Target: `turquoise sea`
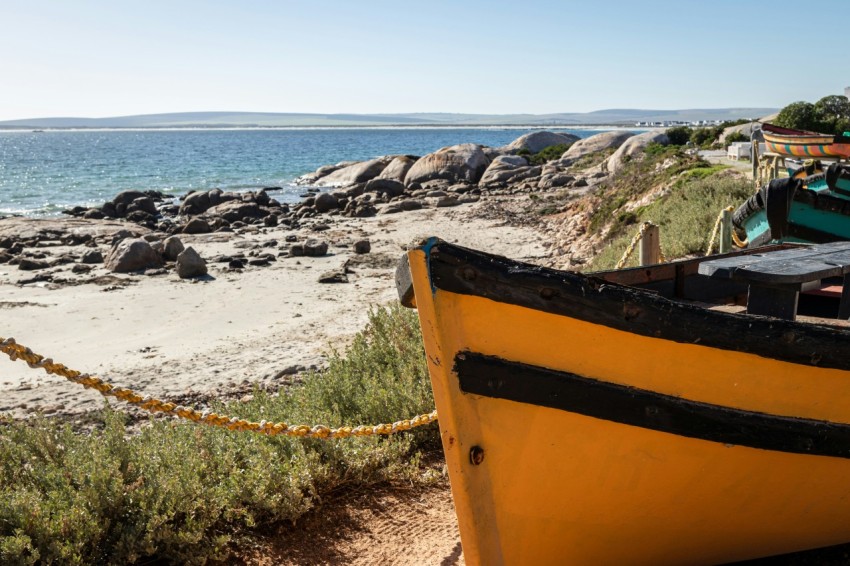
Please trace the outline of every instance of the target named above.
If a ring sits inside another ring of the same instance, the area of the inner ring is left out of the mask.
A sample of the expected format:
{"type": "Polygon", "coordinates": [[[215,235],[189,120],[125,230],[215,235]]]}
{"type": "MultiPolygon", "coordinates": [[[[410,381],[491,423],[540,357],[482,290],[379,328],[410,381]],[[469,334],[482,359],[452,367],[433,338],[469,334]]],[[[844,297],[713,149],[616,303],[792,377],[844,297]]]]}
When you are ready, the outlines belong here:
{"type": "MultiPolygon", "coordinates": [[[[296,201],[304,189],[293,184],[296,178],[321,166],[347,160],[362,160],[390,154],[423,155],[444,146],[470,142],[495,147],[505,145],[530,130],[511,128],[385,128],[359,129],[334,129],[186,130],[33,131],[0,131],[0,215],[19,214],[31,216],[54,215],[71,206],[100,204],[125,189],[158,190],[177,196],[193,189],[247,190],[265,187],[283,187],[274,197],[283,202],[296,201]]],[[[549,131],[572,133],[581,137],[591,136],[601,130],[574,130],[553,128],[549,131]]]]}

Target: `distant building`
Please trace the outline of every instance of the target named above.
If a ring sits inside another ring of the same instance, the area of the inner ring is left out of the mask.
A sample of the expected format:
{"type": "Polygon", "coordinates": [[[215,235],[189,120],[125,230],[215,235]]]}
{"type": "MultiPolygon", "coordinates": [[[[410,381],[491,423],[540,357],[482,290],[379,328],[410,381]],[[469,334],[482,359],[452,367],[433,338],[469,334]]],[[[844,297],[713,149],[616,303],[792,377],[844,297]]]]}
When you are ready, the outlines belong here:
{"type": "Polygon", "coordinates": [[[671,127],[678,126],[701,127],[715,126],[723,123],[723,120],[703,120],[685,121],[672,120],[668,121],[639,121],[635,123],[635,127],[671,127]]]}
{"type": "Polygon", "coordinates": [[[849,98],[850,98],[850,87],[845,87],[844,91],[844,95],[849,98]]]}

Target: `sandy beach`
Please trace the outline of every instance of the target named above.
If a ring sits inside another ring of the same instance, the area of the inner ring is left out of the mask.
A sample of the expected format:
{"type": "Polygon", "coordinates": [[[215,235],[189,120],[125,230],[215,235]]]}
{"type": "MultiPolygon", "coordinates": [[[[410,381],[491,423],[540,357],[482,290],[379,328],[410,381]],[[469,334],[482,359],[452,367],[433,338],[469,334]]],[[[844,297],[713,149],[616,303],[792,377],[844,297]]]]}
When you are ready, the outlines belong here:
{"type": "MultiPolygon", "coordinates": [[[[478,203],[451,209],[426,209],[400,214],[359,219],[338,219],[319,235],[309,229],[262,228],[251,233],[223,233],[180,236],[185,245],[194,247],[205,259],[254,248],[275,253],[287,236],[319,237],[329,243],[329,253],[322,257],[281,257],[267,267],[232,271],[225,264],[209,263],[209,278],[180,280],[173,271],[153,276],[110,273],[100,264],[82,280],[94,281],[85,284],[21,283],[34,275],[13,265],[0,265],[2,338],[12,337],[36,351],[79,371],[88,372],[146,395],[176,398],[191,392],[232,395],[254,382],[270,386],[306,368],[320,367],[328,350],[344,347],[348,339],[364,326],[370,308],[397,299],[393,276],[396,263],[408,243],[432,235],[465,245],[531,261],[546,255],[537,231],[477,217],[478,203]],[[347,265],[349,283],[321,284],[316,281],[321,273],[341,269],[347,265]],[[370,254],[354,254],[353,241],[366,238],[372,243],[370,254]]],[[[39,410],[48,413],[76,413],[101,407],[100,395],[18,363],[5,362],[0,377],[0,410],[19,417],[39,410]]],[[[71,270],[70,265],[52,268],[54,279],[71,270]]],[[[0,232],[15,229],[8,220],[0,222],[0,232]]],[[[59,246],[43,248],[54,255],[67,251],[59,246]]],[[[31,226],[44,221],[23,221],[31,226]]]]}
{"type": "MultiPolygon", "coordinates": [[[[83,277],[71,274],[71,264],[50,268],[52,282],[45,282],[12,264],[0,265],[2,338],[13,337],[39,354],[143,394],[204,408],[213,398],[241,398],[257,386],[274,389],[287,385],[307,368],[321,368],[330,349],[342,349],[365,324],[370,309],[397,300],[394,278],[395,265],[408,244],[432,236],[532,262],[545,262],[549,256],[541,231],[494,216],[492,202],[485,201],[452,208],[428,208],[400,214],[330,220],[330,229],[317,234],[309,226],[294,231],[283,227],[253,229],[247,232],[182,235],[181,239],[207,259],[250,250],[277,251],[288,236],[321,238],[330,245],[324,257],[280,257],[267,267],[229,270],[226,263],[209,262],[209,277],[181,280],[171,269],[160,275],[112,274],[101,263],[83,277]],[[347,270],[348,283],[318,284],[321,273],[347,270]],[[356,255],[353,241],[369,239],[372,251],[356,255]]],[[[447,480],[435,488],[415,493],[390,489],[351,495],[313,511],[294,533],[289,529],[241,557],[246,563],[459,564],[463,559],[447,480]],[[319,546],[312,542],[317,532],[327,533],[331,523],[345,538],[327,536],[319,546]],[[423,512],[430,520],[420,525],[423,512]]],[[[0,372],[0,411],[21,419],[38,412],[85,423],[87,413],[103,406],[103,396],[59,378],[6,359],[0,372]]],[[[109,233],[122,228],[139,227],[113,221],[0,219],[0,236],[59,224],[68,229],[109,233]]],[[[48,257],[59,256],[74,249],[44,242],[48,257]]],[[[123,405],[122,409],[144,419],[139,410],[123,405]]]]}

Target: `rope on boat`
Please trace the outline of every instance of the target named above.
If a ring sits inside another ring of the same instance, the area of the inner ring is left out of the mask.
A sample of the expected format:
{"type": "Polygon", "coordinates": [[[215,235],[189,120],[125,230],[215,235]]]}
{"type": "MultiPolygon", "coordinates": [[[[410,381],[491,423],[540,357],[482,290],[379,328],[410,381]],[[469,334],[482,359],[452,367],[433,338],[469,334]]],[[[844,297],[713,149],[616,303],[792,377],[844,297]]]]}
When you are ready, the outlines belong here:
{"type": "MultiPolygon", "coordinates": [[[[620,260],[616,265],[615,269],[622,269],[633,254],[636,247],[643,237],[648,228],[655,225],[651,222],[645,221],[641,226],[629,244],[620,260]]],[[[659,242],[659,260],[663,263],[667,261],[662,250],[659,242]]]]}
{"type": "MultiPolygon", "coordinates": [[[[720,226],[723,218],[724,212],[734,212],[735,208],[733,206],[729,206],[719,212],[708,241],[708,247],[705,255],[707,256],[712,254],[717,238],[720,226]]],[[[736,233],[734,225],[731,230],[731,234],[733,243],[737,248],[746,248],[748,244],[748,239],[741,240],[736,233]]]]}
{"type": "Polygon", "coordinates": [[[731,233],[733,244],[737,247],[741,249],[746,248],[749,243],[747,238],[741,240],[733,226],[731,233]]]}
{"type": "Polygon", "coordinates": [[[386,424],[332,428],[322,425],[289,425],[284,422],[259,421],[255,422],[206,411],[202,412],[170,402],[166,402],[150,397],[143,397],[129,389],[117,387],[97,377],[70,369],[63,365],[33,352],[29,348],[19,344],[12,338],[4,339],[0,336],[0,351],[8,356],[12,361],[19,360],[25,361],[30,368],[36,369],[40,368],[49,374],[59,375],[74,383],[96,390],[105,397],[113,397],[152,413],[164,413],[197,423],[239,431],[246,431],[273,436],[287,436],[325,439],[389,435],[429,424],[437,420],[437,410],[411,418],[386,424]]]}

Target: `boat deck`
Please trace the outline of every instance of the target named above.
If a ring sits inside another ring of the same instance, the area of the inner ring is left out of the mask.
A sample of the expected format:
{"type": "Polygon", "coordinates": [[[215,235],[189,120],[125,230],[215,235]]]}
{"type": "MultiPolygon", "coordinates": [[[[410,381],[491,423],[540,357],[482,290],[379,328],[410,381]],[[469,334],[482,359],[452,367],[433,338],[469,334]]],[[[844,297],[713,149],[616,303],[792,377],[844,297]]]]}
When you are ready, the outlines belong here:
{"type": "Polygon", "coordinates": [[[816,324],[827,324],[833,326],[847,326],[850,310],[850,241],[802,247],[796,246],[774,246],[745,253],[687,260],[664,265],[651,266],[615,272],[601,272],[592,274],[607,281],[648,290],[670,299],[693,303],[710,309],[724,312],[761,315],[816,324]]]}

